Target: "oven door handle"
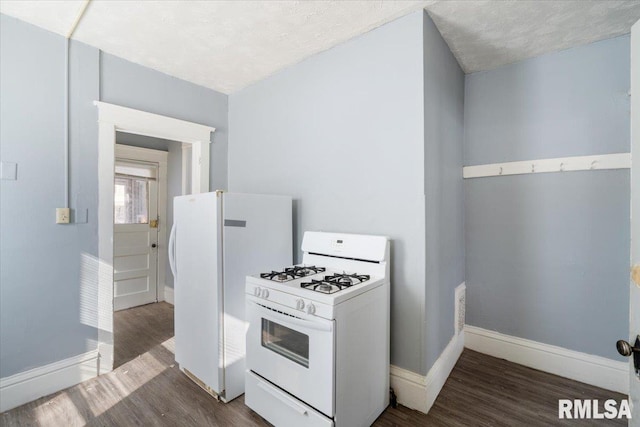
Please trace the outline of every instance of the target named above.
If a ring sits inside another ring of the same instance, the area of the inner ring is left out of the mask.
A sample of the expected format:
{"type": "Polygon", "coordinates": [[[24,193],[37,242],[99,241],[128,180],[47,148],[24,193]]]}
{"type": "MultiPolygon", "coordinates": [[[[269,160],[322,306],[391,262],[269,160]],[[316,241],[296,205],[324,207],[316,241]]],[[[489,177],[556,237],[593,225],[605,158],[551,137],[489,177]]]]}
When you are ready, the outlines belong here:
{"type": "Polygon", "coordinates": [[[307,415],[307,409],[294,402],[287,396],[283,393],[276,390],[274,390],[262,383],[258,383],[258,387],[291,408],[297,412],[301,415],[307,415]]]}
{"type": "MultiPolygon", "coordinates": [[[[333,329],[332,325],[318,322],[315,322],[285,315],[279,313],[265,308],[255,301],[252,301],[252,303],[258,311],[266,317],[270,317],[283,324],[286,326],[287,324],[304,328],[326,332],[331,332],[333,329]]],[[[252,300],[254,298],[248,297],[252,300]]]]}

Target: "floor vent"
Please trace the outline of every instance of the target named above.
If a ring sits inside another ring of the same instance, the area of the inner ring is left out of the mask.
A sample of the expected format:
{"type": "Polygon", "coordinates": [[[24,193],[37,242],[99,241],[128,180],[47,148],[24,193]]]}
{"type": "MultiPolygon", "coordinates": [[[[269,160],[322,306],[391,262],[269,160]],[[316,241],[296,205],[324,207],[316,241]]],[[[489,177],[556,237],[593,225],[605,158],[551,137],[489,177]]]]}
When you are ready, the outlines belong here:
{"type": "Polygon", "coordinates": [[[461,283],[455,290],[455,334],[457,335],[462,332],[465,324],[465,318],[466,296],[466,287],[464,283],[461,283]]]}

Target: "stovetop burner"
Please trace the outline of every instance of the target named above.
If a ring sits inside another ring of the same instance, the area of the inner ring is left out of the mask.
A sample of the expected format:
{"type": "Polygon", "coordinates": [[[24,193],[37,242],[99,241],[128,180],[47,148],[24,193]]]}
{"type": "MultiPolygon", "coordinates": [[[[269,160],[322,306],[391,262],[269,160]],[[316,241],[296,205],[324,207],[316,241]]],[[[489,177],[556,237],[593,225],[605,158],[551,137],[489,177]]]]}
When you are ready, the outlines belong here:
{"type": "Polygon", "coordinates": [[[259,277],[266,279],[278,282],[285,282],[299,278],[305,277],[311,275],[324,272],[326,270],[324,267],[308,266],[295,266],[293,267],[288,267],[281,271],[273,271],[269,273],[261,273],[259,277]]]}
{"type": "Polygon", "coordinates": [[[311,282],[302,282],[300,287],[318,292],[329,294],[334,293],[369,280],[371,276],[367,275],[351,274],[344,273],[340,274],[327,275],[321,280],[312,279],[311,282]]]}

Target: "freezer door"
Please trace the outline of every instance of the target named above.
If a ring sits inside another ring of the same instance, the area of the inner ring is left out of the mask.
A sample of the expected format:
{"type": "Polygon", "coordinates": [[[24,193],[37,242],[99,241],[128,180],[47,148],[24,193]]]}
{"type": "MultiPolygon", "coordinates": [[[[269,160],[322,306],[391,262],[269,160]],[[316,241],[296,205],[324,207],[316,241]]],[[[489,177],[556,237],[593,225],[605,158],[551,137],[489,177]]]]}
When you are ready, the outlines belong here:
{"type": "Polygon", "coordinates": [[[220,394],[224,389],[223,361],[221,352],[222,324],[222,274],[221,221],[221,195],[214,193],[193,194],[174,198],[174,222],[173,241],[175,246],[173,250],[175,271],[175,356],[180,368],[188,371],[216,393],[220,394]]]}
{"type": "Polygon", "coordinates": [[[233,193],[223,193],[224,294],[224,335],[226,400],[230,400],[244,392],[245,352],[245,338],[247,327],[244,296],[246,276],[292,265],[292,197],[233,193]]]}

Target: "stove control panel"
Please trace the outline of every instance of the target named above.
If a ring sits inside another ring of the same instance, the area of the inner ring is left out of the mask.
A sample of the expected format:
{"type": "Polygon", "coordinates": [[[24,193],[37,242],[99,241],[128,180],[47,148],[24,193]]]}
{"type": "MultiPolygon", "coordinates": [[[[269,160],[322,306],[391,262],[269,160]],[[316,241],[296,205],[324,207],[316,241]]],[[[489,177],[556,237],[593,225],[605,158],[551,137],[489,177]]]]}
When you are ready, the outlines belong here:
{"type": "Polygon", "coordinates": [[[297,312],[301,317],[310,316],[315,316],[326,319],[331,320],[335,319],[335,313],[336,307],[330,304],[306,298],[276,289],[253,283],[247,283],[245,291],[249,298],[255,298],[256,302],[275,309],[280,306],[293,310],[290,314],[293,315],[297,312]]]}
{"type": "Polygon", "coordinates": [[[307,307],[307,313],[311,315],[314,315],[316,310],[316,308],[314,304],[313,303],[309,303],[307,307]]]}
{"type": "Polygon", "coordinates": [[[267,299],[269,296],[269,290],[265,288],[255,287],[253,293],[255,296],[260,298],[267,299]]]}

